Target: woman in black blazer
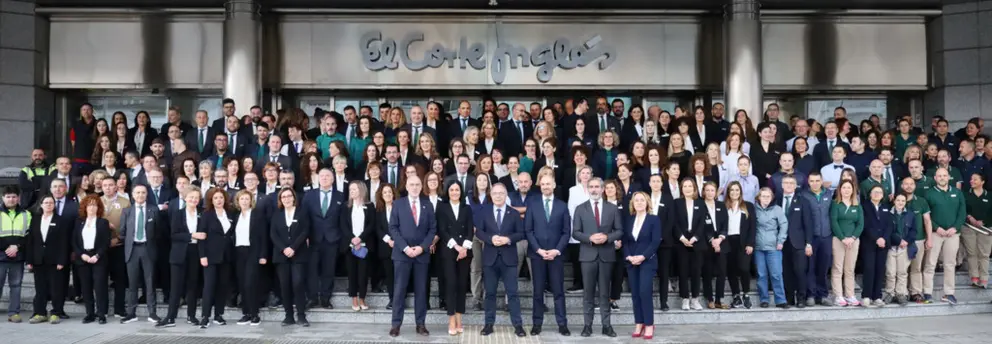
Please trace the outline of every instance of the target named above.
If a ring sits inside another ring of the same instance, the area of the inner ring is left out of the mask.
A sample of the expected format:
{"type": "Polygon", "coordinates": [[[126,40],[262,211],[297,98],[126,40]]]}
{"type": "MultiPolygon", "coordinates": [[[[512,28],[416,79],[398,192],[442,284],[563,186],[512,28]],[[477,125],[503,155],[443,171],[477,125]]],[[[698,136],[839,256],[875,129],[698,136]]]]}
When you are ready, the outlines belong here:
{"type": "Polygon", "coordinates": [[[446,286],[446,292],[445,297],[449,319],[449,335],[455,335],[463,332],[462,317],[466,310],[466,295],[468,291],[468,280],[463,277],[469,274],[472,260],[473,222],[473,215],[471,207],[464,202],[464,195],[461,184],[457,181],[450,184],[446,191],[449,201],[438,205],[436,212],[437,218],[437,229],[441,244],[439,248],[443,266],[444,276],[459,277],[443,279],[446,286]]]}
{"type": "MultiPolygon", "coordinates": [[[[751,266],[751,252],[748,248],[754,248],[756,222],[754,205],[744,200],[740,182],[734,181],[729,183],[726,189],[725,204],[727,210],[728,222],[726,237],[725,253],[728,266],[728,274],[733,300],[730,308],[745,308],[750,309],[752,305],[749,295],[750,290],[751,266]]],[[[718,278],[717,283],[722,283],[718,278]]]]}
{"type": "MultiPolygon", "coordinates": [[[[160,135],[157,130],[151,127],[151,120],[149,114],[145,111],[139,111],[135,117],[135,126],[128,130],[128,140],[135,143],[134,148],[138,148],[139,156],[148,152],[150,152],[152,141],[160,135]],[[139,136],[139,133],[143,134],[140,147],[138,146],[136,137],[139,136]]],[[[164,141],[166,133],[162,133],[163,139],[164,141]]],[[[174,110],[170,110],[171,113],[174,110]]]]}
{"type": "Polygon", "coordinates": [[[352,299],[352,311],[366,310],[369,308],[365,300],[367,294],[369,277],[368,272],[368,260],[374,259],[374,255],[370,255],[360,258],[353,253],[354,249],[364,247],[368,250],[367,254],[373,252],[373,246],[376,240],[375,221],[375,207],[367,201],[367,190],[363,181],[352,181],[349,186],[347,205],[339,218],[343,235],[342,248],[345,252],[348,278],[348,294],[352,299]]]}
{"type": "Polygon", "coordinates": [[[681,182],[682,197],[675,200],[673,210],[675,230],[675,235],[679,242],[675,244],[678,257],[679,273],[679,293],[682,300],[682,309],[687,311],[691,308],[695,310],[703,309],[698,300],[700,291],[702,267],[708,239],[705,227],[706,207],[703,201],[698,198],[696,182],[690,178],[685,178],[681,182]]]}
{"type": "Polygon", "coordinates": [[[642,184],[635,180],[633,176],[634,174],[633,167],[629,164],[622,164],[618,166],[617,173],[617,182],[621,189],[622,197],[622,204],[629,205],[630,200],[634,193],[641,191],[644,191],[642,184]]]}
{"type": "Polygon", "coordinates": [[[73,252],[76,257],[76,270],[80,275],[81,288],[86,311],[86,315],[83,320],[84,325],[98,320],[100,324],[106,324],[106,315],[108,307],[108,261],[106,257],[107,251],[110,246],[111,232],[109,223],[104,217],[104,208],[99,196],[91,195],[83,199],[80,205],[81,210],[79,219],[75,221],[72,243],[73,252]],[[94,291],[96,295],[96,301],[94,304],[94,291]]]}
{"type": "Polygon", "coordinates": [[[649,190],[647,191],[652,209],[651,213],[659,218],[661,223],[662,239],[657,251],[658,260],[657,273],[659,280],[659,290],[660,310],[665,311],[669,311],[668,299],[673,272],[677,275],[676,264],[675,243],[679,240],[673,235],[674,227],[672,220],[672,210],[674,203],[670,196],[666,196],[667,191],[663,188],[662,175],[652,175],[649,180],[649,190]]]}
{"type": "Polygon", "coordinates": [[[55,200],[50,194],[42,198],[40,204],[41,214],[32,217],[26,241],[26,259],[28,268],[34,271],[35,283],[34,314],[29,323],[50,322],[55,325],[61,321],[60,315],[64,315],[65,287],[61,281],[65,273],[65,268],[69,261],[69,238],[72,233],[62,217],[55,213],[55,200]],[[47,304],[50,299],[52,306],[51,317],[47,312],[47,304]]]}
{"type": "Polygon", "coordinates": [[[726,252],[729,245],[726,241],[728,216],[726,207],[723,202],[718,201],[718,187],[715,181],[706,181],[702,187],[702,196],[705,207],[705,225],[706,237],[711,239],[705,247],[706,251],[703,264],[703,293],[707,301],[707,309],[727,309],[730,305],[723,305],[722,300],[725,293],[725,283],[727,267],[726,252]],[[714,295],[713,278],[717,280],[715,297],[714,295]]]}
{"type": "Polygon", "coordinates": [[[206,238],[198,243],[199,263],[203,268],[204,283],[202,292],[201,319],[199,324],[202,329],[208,328],[210,324],[211,308],[215,309],[213,322],[219,325],[227,325],[223,317],[225,304],[229,293],[228,281],[232,280],[234,253],[235,226],[233,214],[228,214],[226,209],[228,204],[227,193],[224,188],[211,188],[207,193],[207,203],[201,219],[202,224],[198,227],[197,232],[206,233],[206,238]]]}
{"type": "Polygon", "coordinates": [[[180,300],[184,295],[187,306],[187,324],[199,324],[195,316],[199,283],[202,270],[199,260],[198,241],[206,239],[206,234],[199,231],[201,220],[201,212],[198,208],[202,192],[196,187],[188,187],[183,193],[185,208],[174,211],[170,221],[171,233],[171,246],[169,255],[170,271],[170,291],[169,306],[167,316],[157,323],[155,327],[174,327],[180,304],[180,300]]]}
{"type": "Polygon", "coordinates": [[[393,246],[393,242],[389,234],[389,220],[393,203],[397,195],[397,189],[392,185],[384,182],[375,195],[375,205],[376,209],[375,216],[375,237],[374,244],[378,245],[377,249],[375,250],[381,269],[383,283],[385,284],[389,299],[386,306],[387,311],[392,309],[392,301],[394,276],[393,263],[391,257],[393,246]]]}
{"type": "Polygon", "coordinates": [[[302,216],[301,210],[297,208],[297,198],[296,191],[290,188],[284,188],[278,192],[278,210],[274,212],[270,220],[269,236],[272,241],[272,255],[281,288],[285,314],[285,318],[282,322],[283,326],[295,325],[297,321],[294,317],[294,309],[298,318],[298,323],[304,327],[310,327],[305,315],[305,280],[309,259],[309,249],[307,241],[309,237],[310,227],[307,216],[302,216]]]}
{"type": "Polygon", "coordinates": [[[250,191],[242,190],[237,193],[235,205],[239,212],[234,220],[234,269],[241,295],[241,304],[243,316],[237,323],[241,325],[249,324],[254,327],[260,325],[259,308],[263,298],[259,291],[268,289],[268,280],[259,278],[260,269],[267,264],[272,251],[270,246],[266,218],[262,210],[257,210],[254,197],[250,191]]]}
{"type": "MultiPolygon", "coordinates": [[[[643,185],[648,185],[651,175],[658,175],[667,174],[667,171],[671,168],[666,168],[663,157],[663,149],[659,147],[650,147],[646,153],[646,164],[638,169],[635,179],[643,185]]],[[[678,176],[676,173],[674,180],[678,180],[678,176]]]]}

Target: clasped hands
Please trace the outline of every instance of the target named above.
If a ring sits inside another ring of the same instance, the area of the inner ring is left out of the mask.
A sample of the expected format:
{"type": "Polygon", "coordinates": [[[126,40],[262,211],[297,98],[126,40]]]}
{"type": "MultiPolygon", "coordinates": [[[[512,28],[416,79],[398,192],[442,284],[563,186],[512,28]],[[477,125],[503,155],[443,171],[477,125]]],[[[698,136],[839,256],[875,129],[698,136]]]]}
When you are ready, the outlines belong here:
{"type": "Polygon", "coordinates": [[[630,256],[626,257],[626,260],[631,263],[631,264],[636,266],[642,264],[645,260],[647,258],[642,255],[638,255],[636,256],[630,256]]]}
{"type": "Polygon", "coordinates": [[[491,241],[493,245],[498,247],[502,246],[507,245],[510,243],[510,239],[508,237],[496,235],[493,235],[491,241]]]}
{"type": "Polygon", "coordinates": [[[410,258],[414,258],[418,256],[424,252],[423,248],[419,246],[411,246],[406,248],[403,252],[410,258]]]}
{"type": "Polygon", "coordinates": [[[684,246],[689,247],[693,247],[694,243],[698,241],[698,239],[694,236],[688,239],[683,236],[679,238],[681,239],[680,240],[684,246]]]}
{"type": "Polygon", "coordinates": [[[541,249],[537,249],[537,253],[545,260],[549,261],[555,259],[556,257],[562,255],[560,251],[556,249],[547,250],[541,249]]]}
{"type": "Polygon", "coordinates": [[[590,240],[593,244],[600,245],[606,243],[608,239],[608,236],[604,233],[596,233],[591,235],[590,236],[590,240]]]}

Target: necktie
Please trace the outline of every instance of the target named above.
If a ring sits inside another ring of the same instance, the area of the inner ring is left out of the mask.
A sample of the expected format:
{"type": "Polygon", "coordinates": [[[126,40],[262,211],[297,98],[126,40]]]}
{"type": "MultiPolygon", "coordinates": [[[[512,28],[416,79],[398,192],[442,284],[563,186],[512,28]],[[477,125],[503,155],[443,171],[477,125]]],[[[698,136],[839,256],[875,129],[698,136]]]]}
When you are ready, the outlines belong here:
{"type": "Polygon", "coordinates": [[[835,141],[833,140],[828,140],[828,153],[832,152],[833,149],[835,145],[835,141]]]}
{"type": "Polygon", "coordinates": [[[390,178],[389,183],[395,186],[396,184],[396,167],[394,166],[390,166],[389,169],[390,171],[389,180],[390,178]]]}
{"type": "Polygon", "coordinates": [[[326,216],[326,213],[329,207],[329,202],[331,197],[330,192],[332,191],[322,191],[323,195],[322,202],[321,201],[322,216],[326,216]]]}
{"type": "Polygon", "coordinates": [[[518,129],[520,134],[521,140],[521,142],[525,141],[525,139],[523,123],[518,121],[517,124],[518,129]]]}
{"type": "Polygon", "coordinates": [[[156,202],[159,200],[160,196],[160,190],[161,189],[157,188],[154,190],[154,194],[155,196],[156,202]]]}
{"type": "Polygon", "coordinates": [[[461,120],[461,130],[464,131],[467,127],[467,119],[463,118],[461,120]]]}
{"type": "Polygon", "coordinates": [[[834,165],[834,168],[837,169],[841,169],[845,166],[841,165],[834,165]]]}
{"type": "Polygon", "coordinates": [[[415,223],[415,225],[419,225],[419,221],[417,205],[417,201],[415,199],[412,203],[412,208],[411,206],[412,211],[412,215],[414,219],[415,223]]]}
{"type": "Polygon", "coordinates": [[[546,221],[550,221],[550,205],[551,199],[545,199],[545,209],[546,221]]]}
{"type": "Polygon", "coordinates": [[[460,178],[460,182],[462,185],[462,187],[466,187],[466,183],[465,176],[461,176],[460,178]]]}
{"type": "Polygon", "coordinates": [[[501,208],[496,210],[496,217],[497,229],[498,231],[501,227],[502,223],[502,210],[501,208]]]}
{"type": "Polygon", "coordinates": [[[595,220],[597,224],[597,228],[598,227],[601,225],[600,218],[600,213],[598,205],[598,202],[594,202],[593,204],[595,220]]]}
{"type": "Polygon", "coordinates": [[[413,141],[411,141],[415,144],[419,143],[420,127],[421,126],[415,126],[414,129],[413,141]]]}
{"type": "Polygon", "coordinates": [[[605,170],[606,179],[611,179],[613,167],[612,151],[610,150],[605,150],[606,154],[605,164],[606,166],[606,172],[605,170]]]}
{"type": "Polygon", "coordinates": [[[180,209],[184,209],[185,207],[185,201],[181,199],[179,201],[179,207],[180,209]]]}
{"type": "Polygon", "coordinates": [[[788,210],[791,204],[791,200],[792,196],[786,196],[785,199],[784,207],[786,208],[786,212],[788,210]]]}
{"type": "Polygon", "coordinates": [[[297,153],[299,153],[301,149],[300,144],[301,143],[295,143],[295,149],[297,153]]]}
{"type": "Polygon", "coordinates": [[[606,130],[606,123],[605,116],[600,116],[600,132],[605,132],[606,130]]]}
{"type": "Polygon", "coordinates": [[[229,146],[233,152],[233,150],[235,145],[234,143],[236,136],[235,138],[235,134],[231,133],[229,133],[228,136],[229,146]]]}
{"type": "Polygon", "coordinates": [[[62,201],[60,200],[58,200],[56,206],[56,210],[59,215],[61,215],[62,211],[62,201]]]}
{"type": "Polygon", "coordinates": [[[262,160],[267,153],[267,146],[265,145],[261,145],[258,154],[258,160],[262,160]]]}
{"type": "Polygon", "coordinates": [[[199,129],[198,142],[198,149],[202,154],[203,148],[204,150],[205,138],[205,129],[200,128],[202,129],[199,129]]]}
{"type": "Polygon", "coordinates": [[[137,241],[145,241],[145,224],[144,207],[138,207],[138,211],[136,231],[136,235],[135,237],[137,241]]]}

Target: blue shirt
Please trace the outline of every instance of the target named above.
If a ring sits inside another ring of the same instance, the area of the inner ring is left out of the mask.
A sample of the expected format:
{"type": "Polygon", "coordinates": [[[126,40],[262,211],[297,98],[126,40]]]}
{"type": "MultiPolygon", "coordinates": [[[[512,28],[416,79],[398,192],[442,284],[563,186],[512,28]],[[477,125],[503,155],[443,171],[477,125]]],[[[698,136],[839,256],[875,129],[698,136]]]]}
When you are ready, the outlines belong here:
{"type": "Polygon", "coordinates": [[[740,183],[742,188],[742,198],[746,201],[754,201],[757,195],[760,188],[758,180],[756,176],[750,174],[745,177],[738,174],[731,175],[727,181],[728,186],[730,182],[736,181],[740,183]]]}

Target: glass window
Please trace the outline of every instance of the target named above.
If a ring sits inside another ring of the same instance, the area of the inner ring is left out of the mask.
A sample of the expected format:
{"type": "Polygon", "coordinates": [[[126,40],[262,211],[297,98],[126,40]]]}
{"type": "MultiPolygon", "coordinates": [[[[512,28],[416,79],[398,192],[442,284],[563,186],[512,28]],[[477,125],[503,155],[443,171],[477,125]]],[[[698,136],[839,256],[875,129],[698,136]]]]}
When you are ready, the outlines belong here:
{"type": "Polygon", "coordinates": [[[816,120],[821,123],[825,123],[834,118],[833,114],[836,107],[844,107],[847,112],[846,118],[855,126],[859,125],[862,120],[867,120],[873,114],[880,116],[881,123],[886,123],[886,115],[887,111],[885,99],[835,99],[833,100],[811,100],[807,101],[807,118],[811,118],[816,120]]]}
{"type": "Polygon", "coordinates": [[[442,111],[449,114],[452,119],[458,116],[458,108],[462,100],[468,101],[471,105],[471,118],[477,118],[481,117],[483,104],[483,100],[480,98],[462,98],[440,97],[435,97],[434,101],[442,105],[442,111]]]}
{"type": "Polygon", "coordinates": [[[326,97],[304,97],[299,100],[299,105],[300,109],[304,111],[307,115],[312,116],[315,112],[317,108],[327,111],[331,108],[330,103],[330,96],[326,97]]]}
{"type": "Polygon", "coordinates": [[[672,114],[674,114],[674,110],[677,105],[677,101],[672,98],[646,98],[644,102],[645,111],[652,106],[659,106],[662,110],[667,111],[672,114]]]}
{"type": "Polygon", "coordinates": [[[120,111],[124,113],[128,119],[128,127],[133,126],[136,113],[143,110],[149,113],[152,123],[151,128],[158,128],[162,125],[167,122],[167,109],[168,99],[164,96],[97,96],[88,96],[87,101],[93,105],[95,118],[105,118],[109,122],[112,118],[113,113],[120,111]]]}
{"type": "MultiPolygon", "coordinates": [[[[385,101],[395,108],[401,108],[406,116],[406,120],[409,121],[410,115],[410,111],[413,106],[421,106],[426,114],[426,106],[429,100],[426,98],[406,98],[402,99],[398,98],[389,98],[385,101]]],[[[387,119],[382,118],[383,121],[387,121],[387,119]]],[[[376,113],[378,110],[376,107],[376,113]]]]}
{"type": "Polygon", "coordinates": [[[196,108],[193,110],[196,111],[202,110],[207,111],[210,124],[215,120],[221,118],[223,111],[223,97],[219,96],[216,97],[199,97],[194,100],[196,108]]]}
{"type": "Polygon", "coordinates": [[[338,98],[336,97],[334,101],[334,110],[342,114],[344,113],[344,108],[348,106],[353,106],[356,110],[356,112],[360,112],[360,108],[363,106],[368,106],[372,108],[374,113],[378,112],[379,101],[375,98],[338,98]]]}

